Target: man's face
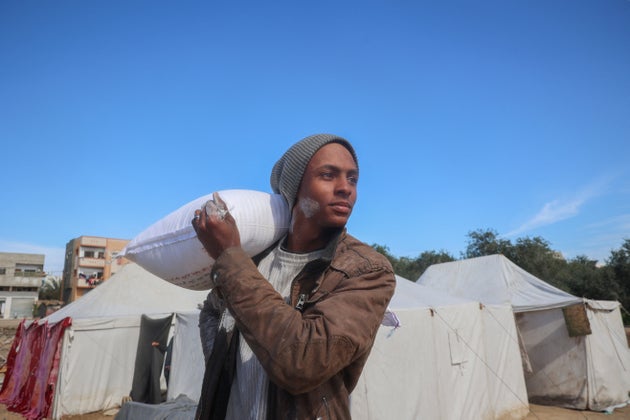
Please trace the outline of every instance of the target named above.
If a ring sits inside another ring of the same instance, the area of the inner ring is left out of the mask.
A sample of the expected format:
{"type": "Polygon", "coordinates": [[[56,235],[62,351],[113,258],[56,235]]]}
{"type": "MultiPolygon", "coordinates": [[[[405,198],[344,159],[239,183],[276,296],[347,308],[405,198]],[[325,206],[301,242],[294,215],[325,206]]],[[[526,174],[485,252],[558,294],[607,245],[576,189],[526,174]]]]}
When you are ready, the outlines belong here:
{"type": "Polygon", "coordinates": [[[345,227],[357,198],[358,168],[350,152],[343,145],[336,143],[329,143],[318,150],[310,160],[302,179],[293,211],[294,223],[304,223],[315,229],[340,228],[345,227]]]}

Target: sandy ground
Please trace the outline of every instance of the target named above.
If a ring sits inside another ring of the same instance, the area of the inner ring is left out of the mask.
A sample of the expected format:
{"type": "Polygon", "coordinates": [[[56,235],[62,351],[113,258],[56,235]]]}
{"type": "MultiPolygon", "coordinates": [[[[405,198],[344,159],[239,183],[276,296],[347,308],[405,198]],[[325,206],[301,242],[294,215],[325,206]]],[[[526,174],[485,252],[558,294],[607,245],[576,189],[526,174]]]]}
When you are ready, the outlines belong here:
{"type": "Polygon", "coordinates": [[[542,419],[549,420],[557,420],[600,419],[630,419],[630,406],[623,407],[615,410],[610,414],[588,411],[573,410],[539,405],[530,404],[530,412],[527,417],[524,418],[527,420],[542,419]]]}
{"type": "MultiPolygon", "coordinates": [[[[581,420],[585,419],[592,420],[600,419],[617,420],[625,419],[630,420],[630,406],[626,406],[621,408],[616,409],[610,414],[588,411],[573,410],[555,407],[530,404],[530,413],[526,416],[524,420],[534,420],[538,419],[551,420],[581,420]]],[[[13,339],[17,322],[0,320],[0,365],[4,363],[13,339]]],[[[73,416],[64,416],[62,420],[113,420],[117,410],[110,410],[103,412],[99,412],[73,416]]],[[[14,413],[9,412],[4,405],[0,404],[0,420],[21,420],[23,417],[14,413]]],[[[626,332],[630,337],[630,328],[626,328],[626,332]]]]}

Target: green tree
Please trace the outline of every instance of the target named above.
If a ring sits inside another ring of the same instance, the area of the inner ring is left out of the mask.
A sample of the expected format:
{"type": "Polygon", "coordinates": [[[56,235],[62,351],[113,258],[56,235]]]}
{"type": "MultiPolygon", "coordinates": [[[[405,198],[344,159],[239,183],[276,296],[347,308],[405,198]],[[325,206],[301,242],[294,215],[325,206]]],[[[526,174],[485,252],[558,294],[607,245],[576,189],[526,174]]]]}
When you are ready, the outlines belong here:
{"type": "Polygon", "coordinates": [[[464,258],[473,258],[497,254],[502,254],[508,256],[510,248],[513,246],[509,240],[499,239],[498,234],[495,230],[491,229],[482,230],[482,228],[468,233],[468,241],[466,249],[462,256],[464,258]]]}
{"type": "Polygon", "coordinates": [[[61,278],[57,276],[48,276],[44,278],[40,287],[38,296],[39,300],[59,300],[61,295],[61,278]]]}
{"type": "Polygon", "coordinates": [[[620,291],[616,282],[611,283],[610,278],[605,275],[605,270],[597,266],[597,260],[592,260],[587,257],[582,255],[576,257],[568,262],[567,266],[570,279],[569,285],[571,289],[570,292],[577,296],[598,300],[620,300],[620,291]]]}
{"type": "Polygon", "coordinates": [[[399,259],[391,254],[389,247],[375,243],[371,245],[375,250],[383,255],[389,260],[393,267],[398,260],[399,259]]]}
{"type": "Polygon", "coordinates": [[[530,237],[518,238],[509,253],[509,258],[516,264],[525,270],[543,280],[563,290],[569,292],[571,288],[569,284],[571,281],[567,268],[567,263],[560,253],[551,249],[549,242],[541,237],[530,237]]]}
{"type": "Polygon", "coordinates": [[[375,250],[383,255],[388,259],[391,264],[393,268],[395,273],[400,275],[398,269],[399,271],[400,265],[400,259],[391,254],[389,247],[382,245],[376,244],[372,244],[372,246],[375,250]]]}
{"type": "Polygon", "coordinates": [[[392,255],[389,248],[385,246],[377,244],[373,244],[372,247],[378,252],[384,255],[391,263],[395,273],[398,275],[415,282],[426,269],[430,265],[444,262],[455,261],[454,257],[444,250],[438,251],[423,251],[417,258],[405,257],[396,257],[392,255]]]}
{"type": "Polygon", "coordinates": [[[626,322],[630,322],[630,316],[627,311],[630,310],[630,239],[625,239],[620,249],[611,251],[610,257],[606,261],[605,274],[605,281],[610,285],[616,285],[619,292],[619,300],[625,310],[624,319],[626,322]]]}
{"type": "Polygon", "coordinates": [[[394,266],[394,270],[396,274],[412,281],[415,281],[418,277],[414,277],[416,270],[414,266],[415,260],[408,257],[400,257],[397,261],[396,265],[394,266]]]}
{"type": "Polygon", "coordinates": [[[409,277],[402,275],[405,277],[415,281],[420,277],[429,266],[436,264],[447,262],[455,261],[455,258],[450,254],[444,250],[436,251],[424,251],[415,259],[410,269],[409,277]]]}

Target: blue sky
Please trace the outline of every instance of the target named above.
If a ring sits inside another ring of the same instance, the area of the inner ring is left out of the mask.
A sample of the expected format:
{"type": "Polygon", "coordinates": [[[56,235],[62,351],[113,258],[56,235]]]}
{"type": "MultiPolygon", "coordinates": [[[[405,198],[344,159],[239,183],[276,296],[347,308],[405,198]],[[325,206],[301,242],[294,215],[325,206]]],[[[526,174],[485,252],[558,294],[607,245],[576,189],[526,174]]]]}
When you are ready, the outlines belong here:
{"type": "Polygon", "coordinates": [[[0,251],[46,253],[46,271],[61,274],[65,244],[74,237],[89,235],[129,239],[185,203],[216,190],[240,188],[268,191],[270,167],[289,145],[307,135],[323,131],[344,136],[356,146],[360,165],[359,201],[347,228],[362,241],[388,246],[394,255],[414,257],[426,250],[445,250],[457,258],[465,248],[469,231],[492,228],[508,239],[539,235],[569,259],[581,254],[602,261],[630,235],[630,2],[625,0],[439,1],[284,2],[224,1],[77,1],[32,2],[0,1],[0,191],[0,251]]]}

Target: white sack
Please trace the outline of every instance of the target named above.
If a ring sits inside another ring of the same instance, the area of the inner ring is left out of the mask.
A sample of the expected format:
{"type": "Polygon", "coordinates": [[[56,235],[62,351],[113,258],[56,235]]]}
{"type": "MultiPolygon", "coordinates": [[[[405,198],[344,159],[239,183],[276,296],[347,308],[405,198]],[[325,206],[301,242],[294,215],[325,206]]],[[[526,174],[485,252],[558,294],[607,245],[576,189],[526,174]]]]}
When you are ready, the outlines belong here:
{"type": "MultiPolygon", "coordinates": [[[[197,238],[191,223],[195,210],[200,209],[213,195],[209,194],[192,201],[156,222],[131,240],[122,252],[122,256],[136,263],[151,273],[171,283],[191,290],[205,290],[211,288],[209,274],[214,261],[206,252],[197,238]]],[[[220,197],[224,200],[239,229],[242,248],[251,256],[258,254],[287,233],[290,216],[288,206],[281,195],[249,190],[225,190],[219,192],[220,197]]]]}

